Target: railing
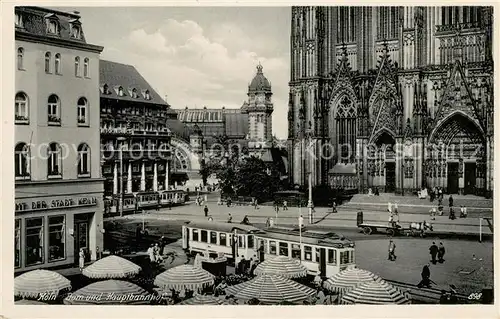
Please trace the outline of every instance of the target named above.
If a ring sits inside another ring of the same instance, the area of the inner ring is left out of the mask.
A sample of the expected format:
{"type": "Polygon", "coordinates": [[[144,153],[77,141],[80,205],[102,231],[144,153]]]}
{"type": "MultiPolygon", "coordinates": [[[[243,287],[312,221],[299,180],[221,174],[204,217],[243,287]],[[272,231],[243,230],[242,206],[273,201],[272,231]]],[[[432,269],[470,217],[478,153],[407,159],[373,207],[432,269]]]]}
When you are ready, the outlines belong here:
{"type": "Polygon", "coordinates": [[[146,135],[167,136],[171,136],[171,132],[167,129],[163,130],[138,130],[118,127],[114,128],[110,128],[102,127],[100,129],[100,133],[104,135],[146,135]]]}
{"type": "Polygon", "coordinates": [[[482,22],[483,21],[477,21],[473,22],[468,22],[455,24],[437,25],[436,28],[436,32],[440,33],[443,32],[450,32],[457,31],[474,29],[483,27],[482,22]]]}

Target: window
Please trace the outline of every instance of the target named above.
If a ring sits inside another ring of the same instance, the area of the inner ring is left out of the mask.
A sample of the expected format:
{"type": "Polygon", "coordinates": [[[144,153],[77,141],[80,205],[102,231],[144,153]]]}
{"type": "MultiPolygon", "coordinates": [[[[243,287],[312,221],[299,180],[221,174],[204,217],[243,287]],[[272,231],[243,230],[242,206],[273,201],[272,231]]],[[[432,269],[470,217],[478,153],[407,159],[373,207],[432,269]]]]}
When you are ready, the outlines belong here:
{"type": "Polygon", "coordinates": [[[61,169],[62,158],[61,154],[62,152],[60,146],[56,143],[52,143],[49,145],[48,154],[48,176],[51,177],[55,177],[60,178],[62,170],[61,169]]]}
{"type": "Polygon", "coordinates": [[[299,244],[292,244],[292,258],[299,259],[301,259],[301,248],[299,244]]]}
{"type": "Polygon", "coordinates": [[[238,235],[238,247],[241,248],[245,248],[245,241],[244,239],[245,237],[241,235],[238,235]]]}
{"type": "Polygon", "coordinates": [[[65,257],[65,215],[60,216],[52,216],[48,217],[49,226],[49,243],[48,241],[49,249],[49,255],[48,262],[64,259],[65,257]]]}
{"type": "Polygon", "coordinates": [[[327,263],[330,264],[336,265],[337,264],[336,255],[336,250],[332,249],[328,249],[328,258],[327,263]]]}
{"type": "Polygon", "coordinates": [[[319,263],[320,262],[320,258],[321,254],[320,248],[315,248],[315,257],[316,263],[319,263]]]}
{"type": "Polygon", "coordinates": [[[351,163],[354,161],[356,140],[356,114],[354,105],[352,101],[346,97],[344,97],[338,106],[336,117],[337,133],[337,141],[342,161],[347,163],[351,163]]]}
{"type": "Polygon", "coordinates": [[[356,7],[339,7],[337,15],[337,43],[350,43],[356,41],[356,30],[355,11],[356,7]]]}
{"type": "Polygon", "coordinates": [[[195,241],[199,241],[199,234],[198,229],[192,229],[192,240],[195,241]]]}
{"type": "Polygon", "coordinates": [[[312,248],[313,247],[309,246],[304,245],[304,260],[308,261],[312,261],[312,248]]]}
{"type": "Polygon", "coordinates": [[[81,30],[79,25],[73,24],[72,23],[71,30],[71,37],[76,39],[80,39],[81,37],[81,30]]]}
{"type": "Polygon", "coordinates": [[[341,251],[340,254],[340,264],[348,264],[349,262],[349,251],[341,251]]]}
{"type": "Polygon", "coordinates": [[[226,233],[220,233],[219,236],[219,245],[224,246],[228,245],[227,244],[227,238],[226,240],[227,236],[226,233]]]}
{"type": "Polygon", "coordinates": [[[59,106],[59,98],[55,95],[51,95],[48,99],[48,120],[49,124],[53,124],[60,125],[61,119],[60,121],[59,106]]]}
{"type": "Polygon", "coordinates": [[[15,257],[14,263],[15,261],[15,268],[21,267],[21,219],[15,219],[15,241],[14,245],[15,257]]]}
{"type": "Polygon", "coordinates": [[[25,218],[26,226],[26,265],[27,266],[44,263],[44,236],[43,217],[26,219],[25,218]]]}
{"type": "Polygon", "coordinates": [[[119,96],[123,96],[124,95],[123,88],[120,86],[118,89],[118,94],[119,96]]]}
{"type": "Polygon", "coordinates": [[[82,97],[81,99],[80,97],[77,103],[77,122],[79,125],[83,125],[88,124],[87,117],[87,101],[86,99],[82,97]]]}
{"type": "Polygon", "coordinates": [[[400,7],[379,7],[378,10],[379,19],[378,17],[377,38],[379,40],[388,40],[397,38],[399,35],[399,19],[400,21],[399,15],[400,7]]]}
{"type": "Polygon", "coordinates": [[[46,73],[50,73],[51,71],[50,64],[51,66],[51,54],[50,52],[46,52],[45,57],[45,71],[46,73]]]}
{"type": "Polygon", "coordinates": [[[351,250],[350,252],[350,256],[349,261],[350,263],[354,263],[354,254],[355,254],[354,250],[351,250]]]}
{"type": "Polygon", "coordinates": [[[53,20],[49,20],[47,23],[47,32],[50,34],[58,34],[59,32],[59,26],[57,21],[53,20]]]}
{"type": "Polygon", "coordinates": [[[284,242],[280,242],[279,245],[279,255],[282,256],[289,256],[289,252],[288,243],[284,242]]]}
{"type": "Polygon", "coordinates": [[[26,95],[26,94],[20,92],[16,94],[15,99],[15,122],[18,123],[28,123],[29,119],[28,112],[28,99],[26,95]]]}
{"type": "Polygon", "coordinates": [[[84,77],[88,78],[89,76],[90,78],[89,71],[89,58],[85,58],[84,61],[84,77]]]}
{"type": "Polygon", "coordinates": [[[269,244],[270,248],[269,250],[269,254],[271,254],[276,255],[277,251],[276,253],[276,241],[270,241],[269,244]]]}
{"type": "Polygon", "coordinates": [[[18,70],[24,70],[24,49],[21,47],[19,47],[17,53],[17,66],[18,70]]]}
{"type": "Polygon", "coordinates": [[[145,98],[146,100],[150,100],[150,94],[149,90],[146,90],[145,93],[145,98]]]}
{"type": "Polygon", "coordinates": [[[106,84],[104,84],[103,89],[103,94],[110,94],[108,85],[106,84]]]}
{"type": "Polygon", "coordinates": [[[80,144],[78,148],[78,177],[90,177],[90,171],[89,167],[90,161],[90,150],[87,144],[80,144]]]}
{"type": "Polygon", "coordinates": [[[210,243],[213,244],[217,244],[217,232],[213,231],[211,231],[210,234],[210,243]]]}
{"type": "Polygon", "coordinates": [[[132,97],[134,98],[138,98],[138,94],[136,89],[134,88],[132,91],[132,97]]]}
{"type": "Polygon", "coordinates": [[[55,74],[61,74],[61,56],[58,52],[55,56],[55,74]]]}
{"type": "Polygon", "coordinates": [[[24,143],[20,143],[16,145],[15,150],[15,176],[17,180],[22,179],[29,179],[30,175],[29,166],[29,147],[24,143]]]}
{"type": "Polygon", "coordinates": [[[75,57],[75,63],[74,61],[75,71],[75,75],[76,77],[80,77],[80,59],[79,57],[75,57]]]}
{"type": "Polygon", "coordinates": [[[21,28],[23,27],[23,22],[22,15],[18,13],[15,13],[15,26],[21,28]]]}
{"type": "Polygon", "coordinates": [[[205,243],[209,242],[207,240],[207,231],[205,230],[201,230],[201,242],[205,242],[205,243]]]}
{"type": "Polygon", "coordinates": [[[254,248],[254,236],[252,235],[248,235],[247,238],[247,248],[254,248]]]}

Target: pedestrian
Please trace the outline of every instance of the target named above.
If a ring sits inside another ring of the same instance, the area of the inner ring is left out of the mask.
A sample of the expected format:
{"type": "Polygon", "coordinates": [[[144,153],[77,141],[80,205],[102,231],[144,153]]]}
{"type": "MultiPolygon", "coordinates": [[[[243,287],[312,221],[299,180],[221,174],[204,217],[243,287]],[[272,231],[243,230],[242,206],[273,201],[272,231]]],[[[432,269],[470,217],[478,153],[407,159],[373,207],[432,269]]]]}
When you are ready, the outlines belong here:
{"type": "Polygon", "coordinates": [[[334,199],[332,206],[332,213],[337,213],[337,207],[336,209],[337,204],[336,206],[336,202],[334,199]]]}
{"type": "Polygon", "coordinates": [[[396,202],[394,205],[394,210],[393,208],[394,212],[394,215],[398,216],[398,205],[396,202]]]}
{"type": "Polygon", "coordinates": [[[392,216],[392,206],[391,202],[388,202],[388,211],[392,216]]]}
{"type": "Polygon", "coordinates": [[[454,210],[452,206],[450,206],[449,217],[449,219],[454,220],[456,219],[456,216],[454,210]]]}
{"type": "Polygon", "coordinates": [[[445,254],[445,248],[442,242],[440,242],[438,249],[438,259],[439,263],[443,263],[444,262],[444,258],[443,258],[445,254]]]}
{"type": "Polygon", "coordinates": [[[434,207],[432,208],[431,208],[430,212],[431,220],[435,220],[435,218],[437,211],[436,213],[436,208],[434,207]]]}
{"type": "Polygon", "coordinates": [[[209,216],[208,215],[209,210],[207,205],[205,205],[204,209],[205,217],[209,216]]]}
{"type": "Polygon", "coordinates": [[[255,263],[253,259],[254,258],[250,258],[249,262],[248,263],[248,267],[247,271],[248,269],[248,274],[250,274],[250,272],[255,263]]]}
{"type": "Polygon", "coordinates": [[[443,216],[444,212],[444,208],[441,204],[440,206],[439,204],[438,209],[439,216],[443,216]]]}
{"type": "Polygon", "coordinates": [[[388,222],[389,226],[389,227],[393,227],[394,225],[394,217],[392,213],[390,213],[388,222]]]}
{"type": "Polygon", "coordinates": [[[154,252],[155,262],[160,263],[163,261],[163,258],[160,254],[160,248],[157,242],[154,247],[154,252]]]}
{"type": "Polygon", "coordinates": [[[147,251],[148,255],[150,259],[150,262],[153,263],[156,261],[154,251],[154,246],[155,245],[151,244],[147,251]]]}
{"type": "Polygon", "coordinates": [[[163,236],[161,236],[160,241],[160,249],[159,253],[161,257],[162,256],[164,255],[164,249],[166,245],[166,238],[163,236]]]}
{"type": "Polygon", "coordinates": [[[461,207],[460,214],[460,218],[467,218],[467,209],[463,204],[461,207]]]}
{"type": "Polygon", "coordinates": [[[285,199],[283,202],[283,210],[288,210],[287,203],[287,202],[285,199]]]}
{"type": "Polygon", "coordinates": [[[436,256],[438,252],[438,246],[433,242],[429,249],[430,255],[431,253],[431,260],[433,264],[436,264],[436,256]]]}
{"type": "Polygon", "coordinates": [[[396,259],[395,250],[396,246],[392,239],[391,239],[389,243],[389,251],[388,260],[395,261],[396,259]]]}
{"type": "Polygon", "coordinates": [[[441,202],[442,202],[444,196],[443,195],[443,191],[442,187],[439,187],[438,191],[438,195],[441,202]]]}
{"type": "Polygon", "coordinates": [[[228,213],[228,222],[227,220],[228,223],[232,223],[232,217],[231,213],[228,213]]]}
{"type": "Polygon", "coordinates": [[[251,225],[249,221],[248,215],[245,215],[241,223],[241,224],[250,225],[251,225]]]}
{"type": "Polygon", "coordinates": [[[266,220],[266,225],[265,223],[267,229],[268,228],[270,227],[270,218],[269,216],[266,220]]]}
{"type": "Polygon", "coordinates": [[[435,187],[431,189],[430,194],[430,202],[433,202],[434,201],[435,193],[435,187]]]}
{"type": "Polygon", "coordinates": [[[273,227],[274,225],[274,220],[271,216],[269,219],[269,227],[273,227]]]}
{"type": "Polygon", "coordinates": [[[79,267],[80,271],[82,271],[84,267],[85,255],[84,248],[81,248],[79,252],[79,267]]]}
{"type": "Polygon", "coordinates": [[[161,206],[161,198],[159,195],[158,198],[156,207],[156,211],[159,211],[161,206]]]}
{"type": "Polygon", "coordinates": [[[449,200],[449,207],[453,207],[453,205],[454,201],[452,196],[450,193],[449,200]]]}
{"type": "Polygon", "coordinates": [[[421,274],[421,280],[418,284],[417,286],[420,288],[424,287],[424,286],[428,288],[430,287],[430,273],[429,264],[425,264],[423,268],[421,274]]]}
{"type": "Polygon", "coordinates": [[[136,229],[136,251],[139,251],[140,247],[141,237],[142,233],[141,235],[141,227],[138,225],[136,229]]]}
{"type": "Polygon", "coordinates": [[[245,270],[246,261],[244,255],[240,256],[242,257],[239,263],[238,264],[238,274],[244,274],[245,270]]]}

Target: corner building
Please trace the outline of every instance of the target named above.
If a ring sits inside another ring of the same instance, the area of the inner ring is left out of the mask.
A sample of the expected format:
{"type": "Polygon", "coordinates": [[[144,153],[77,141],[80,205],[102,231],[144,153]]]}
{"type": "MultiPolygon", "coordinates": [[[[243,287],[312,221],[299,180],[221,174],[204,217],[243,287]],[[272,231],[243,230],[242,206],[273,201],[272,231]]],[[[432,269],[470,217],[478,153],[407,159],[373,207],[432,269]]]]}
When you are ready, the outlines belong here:
{"type": "Polygon", "coordinates": [[[293,7],[291,22],[291,70],[288,120],[289,178],[295,184],[306,185],[310,173],[313,185],[329,185],[335,188],[365,192],[370,188],[377,187],[383,192],[412,193],[423,187],[441,186],[449,194],[473,194],[491,196],[493,189],[493,111],[492,7],[451,6],[447,7],[293,7]]]}
{"type": "Polygon", "coordinates": [[[15,272],[77,264],[79,250],[84,249],[87,261],[96,259],[96,252],[103,247],[103,182],[100,172],[99,109],[99,56],[103,48],[86,42],[79,15],[35,7],[15,7],[15,48],[16,52],[15,95],[15,258],[15,272]]]}

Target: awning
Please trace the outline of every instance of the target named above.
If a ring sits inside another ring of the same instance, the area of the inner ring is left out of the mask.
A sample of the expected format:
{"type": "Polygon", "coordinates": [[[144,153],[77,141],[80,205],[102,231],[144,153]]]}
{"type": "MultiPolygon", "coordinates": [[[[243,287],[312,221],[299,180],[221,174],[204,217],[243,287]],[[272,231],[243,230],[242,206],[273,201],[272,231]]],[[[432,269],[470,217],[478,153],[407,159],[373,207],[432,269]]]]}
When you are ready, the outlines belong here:
{"type": "Polygon", "coordinates": [[[32,270],[14,278],[14,295],[17,296],[31,298],[38,298],[40,294],[45,294],[57,296],[61,290],[71,290],[71,283],[68,279],[56,272],[42,269],[32,270]]]}
{"type": "Polygon", "coordinates": [[[376,281],[380,281],[382,279],[378,276],[369,271],[357,268],[350,268],[352,269],[347,269],[336,274],[331,277],[324,282],[324,288],[334,292],[341,293],[351,290],[363,283],[376,281]]]}
{"type": "Polygon", "coordinates": [[[346,293],[341,299],[341,304],[407,304],[411,303],[409,296],[405,295],[401,291],[385,281],[373,281],[371,282],[367,282],[346,293]]]}
{"type": "Polygon", "coordinates": [[[124,278],[131,277],[137,275],[141,271],[141,267],[128,260],[118,256],[112,255],[95,262],[84,269],[83,269],[82,273],[87,277],[95,279],[111,279],[124,278]]]}
{"type": "Polygon", "coordinates": [[[65,305],[143,305],[150,304],[152,297],[147,291],[135,284],[129,282],[118,280],[107,280],[90,284],[68,295],[63,301],[65,305]]]}
{"type": "Polygon", "coordinates": [[[173,289],[178,291],[184,289],[191,290],[195,290],[209,286],[214,285],[214,276],[207,271],[199,267],[195,267],[191,265],[180,265],[167,270],[156,277],[153,284],[165,290],[169,289],[173,289]]]}
{"type": "Polygon", "coordinates": [[[293,259],[283,256],[276,256],[278,257],[270,258],[265,260],[256,267],[255,272],[256,275],[261,275],[265,274],[272,275],[280,275],[286,278],[295,278],[306,277],[308,269],[302,264],[297,260],[293,259]]]}

